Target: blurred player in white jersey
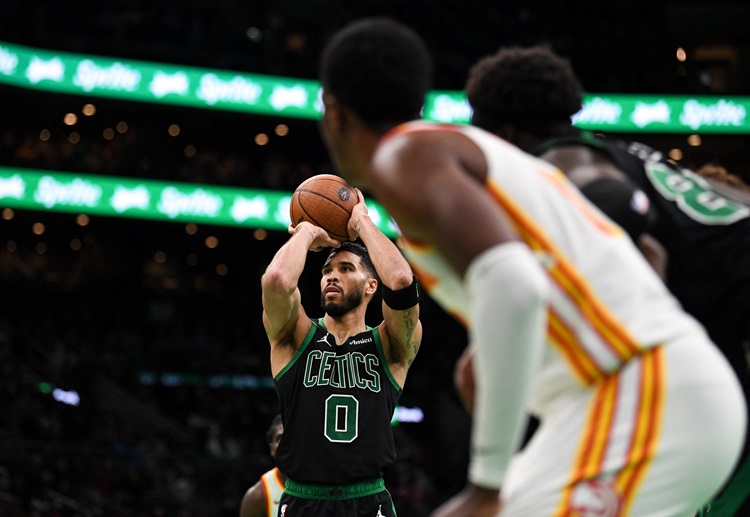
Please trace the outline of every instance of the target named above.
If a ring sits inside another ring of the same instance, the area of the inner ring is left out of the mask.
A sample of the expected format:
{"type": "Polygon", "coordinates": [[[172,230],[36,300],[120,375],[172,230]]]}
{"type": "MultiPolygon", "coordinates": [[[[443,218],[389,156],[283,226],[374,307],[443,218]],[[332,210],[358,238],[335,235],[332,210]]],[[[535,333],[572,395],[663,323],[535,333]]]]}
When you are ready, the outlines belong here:
{"type": "MultiPolygon", "coordinates": [[[[274,467],[262,475],[260,479],[245,493],[241,502],[240,517],[277,517],[280,498],[285,486],[286,476],[278,468],[274,467]]],[[[266,437],[270,455],[274,458],[284,430],[281,415],[276,415],[266,433],[266,437]]]]}
{"type": "Polygon", "coordinates": [[[558,170],[479,128],[426,123],[417,120],[430,83],[431,61],[423,41],[410,29],[390,19],[362,19],[336,33],[322,54],[320,74],[324,112],[320,131],[339,174],[372,192],[396,220],[403,233],[406,252],[423,285],[442,306],[467,326],[475,356],[476,393],[468,487],[435,512],[437,516],[652,515],[689,516],[719,489],[737,460],[747,423],[745,404],[735,375],[699,324],[685,313],[624,232],[586,200],[558,170]],[[522,454],[514,457],[528,412],[540,417],[541,426],[522,454]]]}

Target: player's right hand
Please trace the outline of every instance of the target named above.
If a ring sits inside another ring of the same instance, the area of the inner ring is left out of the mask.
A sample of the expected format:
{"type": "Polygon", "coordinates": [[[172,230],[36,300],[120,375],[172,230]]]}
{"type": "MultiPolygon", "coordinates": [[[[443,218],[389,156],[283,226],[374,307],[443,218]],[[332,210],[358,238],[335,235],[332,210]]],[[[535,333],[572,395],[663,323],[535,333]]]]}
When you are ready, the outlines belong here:
{"type": "Polygon", "coordinates": [[[351,216],[348,225],[349,241],[355,241],[359,234],[360,222],[363,217],[369,217],[369,212],[362,193],[358,188],[355,188],[358,198],[358,203],[353,207],[351,216]]]}
{"type": "Polygon", "coordinates": [[[302,221],[295,226],[289,225],[288,229],[288,233],[294,235],[301,232],[308,232],[313,238],[308,248],[311,251],[318,252],[328,248],[338,248],[342,244],[330,237],[326,230],[307,221],[302,221]]]}

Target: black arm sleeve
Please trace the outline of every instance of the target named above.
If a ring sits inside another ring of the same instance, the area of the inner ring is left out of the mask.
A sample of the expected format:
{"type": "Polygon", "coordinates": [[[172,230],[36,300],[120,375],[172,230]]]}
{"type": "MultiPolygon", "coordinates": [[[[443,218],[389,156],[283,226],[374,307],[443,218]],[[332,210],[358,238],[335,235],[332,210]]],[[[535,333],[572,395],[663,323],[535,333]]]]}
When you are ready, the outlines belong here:
{"type": "Polygon", "coordinates": [[[629,181],[612,178],[603,178],[591,182],[580,189],[585,196],[602,211],[625,230],[634,242],[652,227],[656,219],[656,215],[646,194],[629,181]]]}

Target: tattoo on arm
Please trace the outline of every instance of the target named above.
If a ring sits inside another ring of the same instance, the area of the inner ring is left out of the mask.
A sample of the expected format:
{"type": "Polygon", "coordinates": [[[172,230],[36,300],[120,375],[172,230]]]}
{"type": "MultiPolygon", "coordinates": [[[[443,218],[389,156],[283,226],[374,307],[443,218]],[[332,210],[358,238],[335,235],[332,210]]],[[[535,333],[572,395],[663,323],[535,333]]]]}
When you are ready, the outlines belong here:
{"type": "Polygon", "coordinates": [[[413,340],[413,335],[417,326],[413,318],[414,308],[411,308],[403,311],[403,315],[405,327],[405,353],[407,361],[407,367],[410,367],[414,360],[418,352],[420,344],[413,340]]]}

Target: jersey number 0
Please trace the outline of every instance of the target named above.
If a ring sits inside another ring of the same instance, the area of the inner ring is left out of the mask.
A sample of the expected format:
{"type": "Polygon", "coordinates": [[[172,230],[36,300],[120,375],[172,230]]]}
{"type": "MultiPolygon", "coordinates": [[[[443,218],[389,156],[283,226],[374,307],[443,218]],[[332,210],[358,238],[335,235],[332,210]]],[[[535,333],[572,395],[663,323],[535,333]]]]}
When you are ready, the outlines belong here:
{"type": "Polygon", "coordinates": [[[329,441],[336,443],[351,443],[358,437],[358,401],[354,396],[337,394],[329,396],[326,400],[325,405],[325,425],[324,434],[329,441]]]}

